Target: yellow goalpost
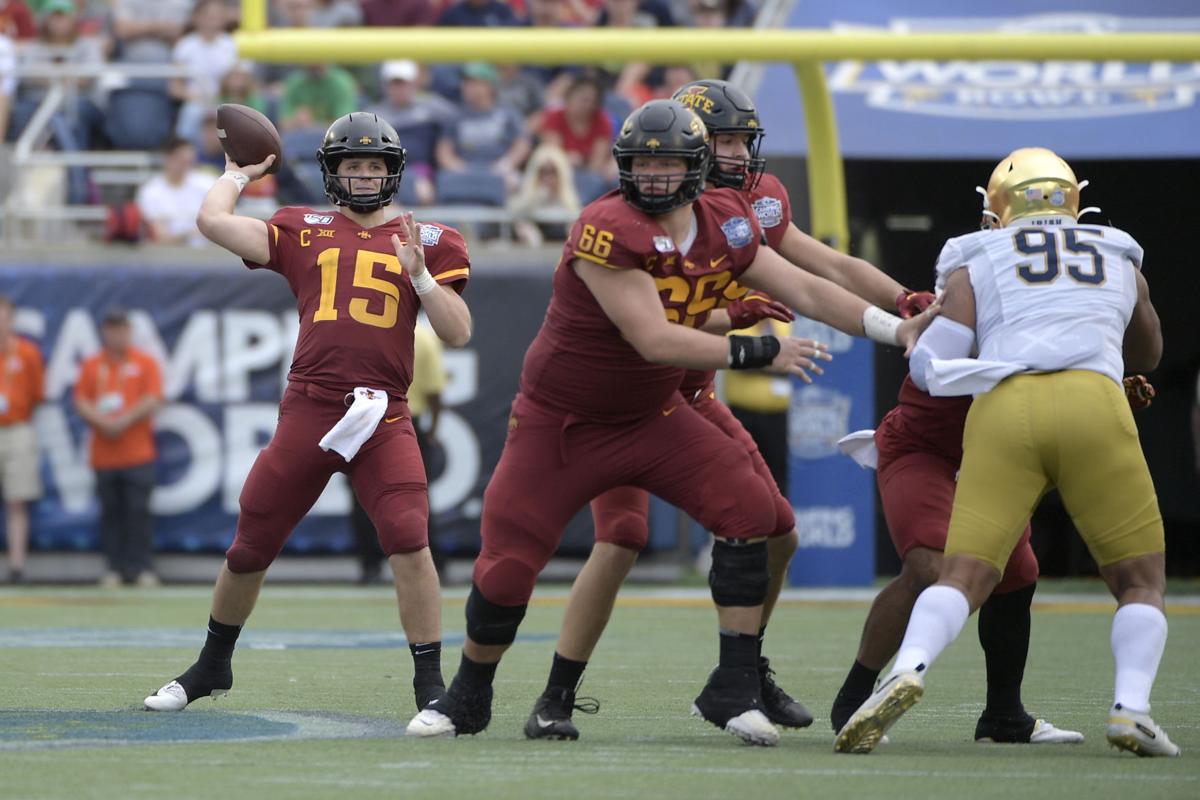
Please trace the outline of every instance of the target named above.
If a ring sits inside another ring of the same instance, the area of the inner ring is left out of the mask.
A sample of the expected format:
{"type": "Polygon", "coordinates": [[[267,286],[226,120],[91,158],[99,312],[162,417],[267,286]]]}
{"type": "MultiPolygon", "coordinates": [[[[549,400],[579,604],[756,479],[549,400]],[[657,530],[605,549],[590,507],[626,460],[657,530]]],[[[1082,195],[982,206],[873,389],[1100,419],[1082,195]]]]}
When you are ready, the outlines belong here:
{"type": "Polygon", "coordinates": [[[1078,34],[1001,33],[989,34],[932,33],[928,34],[863,33],[838,35],[826,30],[687,29],[383,28],[333,29],[267,28],[267,0],[243,0],[241,27],[234,35],[240,57],[262,62],[363,64],[403,58],[431,64],[483,60],[499,63],[544,64],[602,64],[617,61],[637,61],[662,65],[692,62],[697,56],[730,63],[746,60],[792,63],[803,100],[808,140],[808,189],[812,235],[845,252],[848,248],[848,225],[844,176],[833,105],[822,64],[829,60],[934,59],[940,60],[1135,61],[1200,61],[1200,34],[1150,33],[1078,34]]]}

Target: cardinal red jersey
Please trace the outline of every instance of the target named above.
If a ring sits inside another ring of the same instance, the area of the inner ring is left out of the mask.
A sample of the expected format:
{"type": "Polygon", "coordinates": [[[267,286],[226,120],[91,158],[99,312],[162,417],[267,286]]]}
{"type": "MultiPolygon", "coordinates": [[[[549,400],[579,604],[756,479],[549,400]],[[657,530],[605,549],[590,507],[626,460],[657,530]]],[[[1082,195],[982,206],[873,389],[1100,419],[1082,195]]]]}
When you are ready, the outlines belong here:
{"type": "MultiPolygon", "coordinates": [[[[266,264],[245,263],[249,268],[267,268],[285,276],[296,299],[301,326],[288,379],[348,392],[359,386],[378,389],[404,399],[413,374],[413,331],[420,303],[410,281],[399,262],[391,242],[392,234],[403,235],[398,217],[368,230],[337,211],[316,212],[309,208],[289,207],[278,210],[269,222],[270,257],[266,264]]],[[[419,226],[427,268],[436,281],[462,292],[468,280],[470,267],[465,242],[456,229],[425,222],[419,226]]]]}
{"type": "Polygon", "coordinates": [[[934,397],[916,387],[907,375],[899,392],[899,404],[885,416],[876,433],[876,441],[881,461],[903,453],[926,452],[941,456],[957,464],[962,461],[962,440],[966,417],[972,401],[971,396],[951,397],[934,397]]]}
{"type": "Polygon", "coordinates": [[[526,355],[521,378],[521,393],[542,405],[586,419],[620,421],[656,414],[675,398],[684,370],[646,361],[626,342],[572,265],[578,258],[616,270],[645,270],[654,276],[668,320],[699,329],[719,303],[726,288],[749,267],[757,253],[761,234],[746,197],[736,192],[719,190],[703,193],[693,205],[695,235],[690,245],[673,241],[654,218],[629,206],[616,191],[588,205],[572,228],[556,271],[552,298],[542,327],[526,355]]]}
{"type": "MultiPolygon", "coordinates": [[[[748,199],[762,233],[762,243],[778,251],[784,235],[792,221],[792,212],[788,192],[779,179],[770,173],[764,173],[753,191],[744,194],[748,199]]],[[[689,403],[705,393],[715,376],[714,371],[687,371],[679,391],[689,403]]],[[[735,282],[728,286],[719,307],[725,307],[730,302],[746,295],[748,290],[735,282]]],[[[723,191],[736,191],[731,188],[723,191]]]]}

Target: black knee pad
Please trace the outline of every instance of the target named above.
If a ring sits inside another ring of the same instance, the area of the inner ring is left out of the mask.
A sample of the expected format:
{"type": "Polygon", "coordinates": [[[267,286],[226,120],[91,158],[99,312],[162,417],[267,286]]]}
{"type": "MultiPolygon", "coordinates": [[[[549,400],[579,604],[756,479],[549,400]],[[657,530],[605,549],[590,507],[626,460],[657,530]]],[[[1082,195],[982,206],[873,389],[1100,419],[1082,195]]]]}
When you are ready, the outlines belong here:
{"type": "Polygon", "coordinates": [[[733,607],[750,607],[762,605],[766,597],[768,585],[768,554],[766,542],[746,543],[736,543],[717,540],[713,546],[709,583],[713,599],[718,606],[733,607]]]}
{"type": "Polygon", "coordinates": [[[466,605],[467,633],[471,640],[482,645],[510,645],[515,639],[518,628],[526,613],[527,605],[513,606],[498,605],[486,599],[477,587],[473,584],[466,605]]]}

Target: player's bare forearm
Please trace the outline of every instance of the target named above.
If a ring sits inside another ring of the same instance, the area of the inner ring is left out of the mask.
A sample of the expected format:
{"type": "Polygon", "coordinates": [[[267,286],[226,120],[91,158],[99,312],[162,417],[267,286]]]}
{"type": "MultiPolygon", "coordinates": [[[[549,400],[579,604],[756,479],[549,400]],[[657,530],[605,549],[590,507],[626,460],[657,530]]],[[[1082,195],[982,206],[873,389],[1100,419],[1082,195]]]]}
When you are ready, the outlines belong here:
{"type": "MultiPolygon", "coordinates": [[[[207,194],[197,215],[197,225],[202,234],[208,239],[243,258],[257,264],[265,264],[270,260],[269,227],[264,221],[250,217],[235,215],[234,211],[240,190],[237,182],[222,177],[216,181],[207,194]]],[[[262,176],[274,161],[273,154],[260,164],[240,166],[234,164],[226,157],[226,170],[240,173],[252,181],[262,176]]]]}
{"type": "Polygon", "coordinates": [[[862,316],[870,304],[830,281],[802,270],[797,270],[779,254],[765,247],[760,249],[752,265],[738,280],[745,285],[765,292],[794,309],[798,314],[830,325],[846,333],[856,336],[864,336],[862,316]]]}
{"type": "Polygon", "coordinates": [[[829,280],[867,301],[884,308],[892,308],[896,298],[904,289],[902,285],[867,261],[840,252],[801,231],[794,224],[790,224],[777,251],[789,262],[813,274],[829,280]]]}
{"type": "Polygon", "coordinates": [[[1138,298],[1125,334],[1123,344],[1123,355],[1126,371],[1133,372],[1151,372],[1158,366],[1162,354],[1163,344],[1160,320],[1149,296],[1148,284],[1140,271],[1136,271],[1138,298]]]}
{"type": "Polygon", "coordinates": [[[434,331],[443,342],[452,347],[461,347],[466,345],[471,338],[472,322],[470,311],[464,300],[451,288],[439,285],[436,290],[418,297],[434,331]]]}

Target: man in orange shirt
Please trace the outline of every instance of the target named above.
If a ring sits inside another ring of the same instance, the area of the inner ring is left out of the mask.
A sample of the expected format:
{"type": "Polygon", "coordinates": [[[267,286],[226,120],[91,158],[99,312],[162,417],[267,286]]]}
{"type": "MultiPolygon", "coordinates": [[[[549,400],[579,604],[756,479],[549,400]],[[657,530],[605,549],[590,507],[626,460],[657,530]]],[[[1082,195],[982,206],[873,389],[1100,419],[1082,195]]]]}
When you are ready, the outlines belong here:
{"type": "Polygon", "coordinates": [[[155,445],[151,419],[162,401],[162,380],[159,366],[149,354],[130,346],[131,332],[126,311],[114,309],[107,312],[100,327],[104,350],[84,360],[74,395],[77,412],[91,426],[90,461],[95,472],[101,509],[100,532],[108,569],[100,584],[114,589],[123,581],[145,587],[158,585],[158,579],[151,569],[152,525],[149,502],[155,482],[155,445]]]}
{"type": "Polygon", "coordinates": [[[31,341],[16,334],[13,329],[15,306],[8,297],[0,295],[0,420],[0,481],[6,508],[6,529],[10,583],[22,582],[29,531],[29,503],[41,496],[42,490],[38,472],[37,446],[31,419],[34,409],[44,398],[43,361],[37,346],[31,341]]]}

